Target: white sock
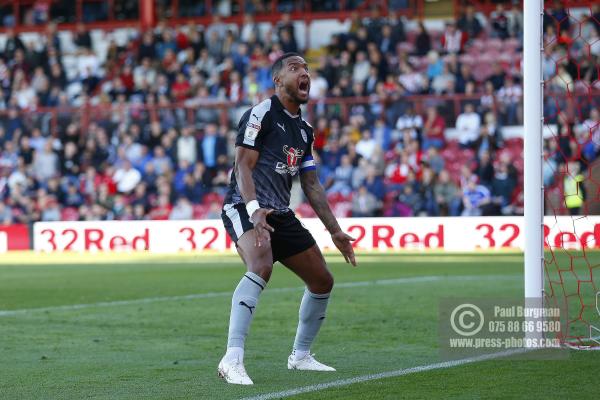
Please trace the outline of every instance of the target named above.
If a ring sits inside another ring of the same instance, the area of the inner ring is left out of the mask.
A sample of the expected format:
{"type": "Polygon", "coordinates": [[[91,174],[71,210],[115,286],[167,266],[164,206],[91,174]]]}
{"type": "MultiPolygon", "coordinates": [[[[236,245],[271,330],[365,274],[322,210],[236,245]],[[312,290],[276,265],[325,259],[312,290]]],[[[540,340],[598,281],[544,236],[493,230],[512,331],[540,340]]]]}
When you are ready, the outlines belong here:
{"type": "Polygon", "coordinates": [[[299,322],[293,348],[296,352],[301,351],[307,354],[324,321],[330,295],[330,293],[322,294],[315,294],[306,289],[303,295],[299,311],[299,322]]]}
{"type": "Polygon", "coordinates": [[[244,354],[244,348],[238,347],[228,347],[226,353],[224,357],[225,360],[230,361],[234,361],[236,360],[240,362],[243,362],[244,354]]]}
{"type": "Polygon", "coordinates": [[[251,272],[246,272],[235,289],[232,298],[227,347],[229,348],[234,347],[244,348],[245,341],[257,306],[259,296],[267,283],[258,275],[251,272]]]}
{"type": "Polygon", "coordinates": [[[293,349],[292,353],[292,357],[294,361],[297,361],[302,359],[307,355],[309,354],[310,350],[306,351],[301,350],[293,349]]]}

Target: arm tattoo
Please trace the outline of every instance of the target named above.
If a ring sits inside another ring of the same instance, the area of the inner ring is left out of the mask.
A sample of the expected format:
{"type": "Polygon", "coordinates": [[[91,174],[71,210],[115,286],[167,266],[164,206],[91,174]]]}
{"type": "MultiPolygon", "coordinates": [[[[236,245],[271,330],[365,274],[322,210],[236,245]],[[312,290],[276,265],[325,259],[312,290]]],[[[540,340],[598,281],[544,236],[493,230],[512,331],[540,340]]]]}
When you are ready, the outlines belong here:
{"type": "Polygon", "coordinates": [[[310,204],[319,218],[323,223],[330,234],[333,234],[341,230],[341,229],[337,221],[330,208],[323,188],[317,177],[316,171],[313,170],[302,173],[300,177],[302,188],[310,204]]]}

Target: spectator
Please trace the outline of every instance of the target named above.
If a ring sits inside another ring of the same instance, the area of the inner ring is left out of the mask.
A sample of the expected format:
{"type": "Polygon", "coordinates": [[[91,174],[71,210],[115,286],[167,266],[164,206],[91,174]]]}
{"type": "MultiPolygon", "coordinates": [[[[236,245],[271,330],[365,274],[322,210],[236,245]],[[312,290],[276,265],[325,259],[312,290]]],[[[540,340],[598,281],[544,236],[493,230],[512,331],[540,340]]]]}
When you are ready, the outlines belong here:
{"type": "Polygon", "coordinates": [[[356,60],[354,64],[352,75],[353,82],[358,83],[364,83],[368,77],[371,66],[369,61],[365,52],[359,51],[356,54],[356,60]]]}
{"type": "Polygon", "coordinates": [[[467,35],[456,27],[455,23],[451,21],[446,23],[446,28],[441,38],[441,44],[443,49],[445,53],[462,53],[465,44],[467,40],[467,35]]]}
{"type": "Polygon", "coordinates": [[[13,142],[7,141],[4,145],[4,149],[0,155],[0,169],[12,170],[17,166],[18,158],[18,153],[14,146],[13,142]]]}
{"type": "MultiPolygon", "coordinates": [[[[28,176],[27,166],[26,165],[23,158],[19,158],[16,163],[16,168],[11,172],[6,181],[6,184],[11,192],[17,190],[17,186],[24,188],[27,186],[28,176]]],[[[5,171],[9,169],[5,166],[1,166],[5,171]]]]}
{"type": "Polygon", "coordinates": [[[430,87],[433,93],[440,95],[445,94],[452,94],[454,91],[456,79],[454,75],[450,72],[448,64],[444,64],[441,73],[432,79],[430,87]]]}
{"type": "Polygon", "coordinates": [[[40,181],[44,181],[54,176],[58,173],[58,156],[54,153],[51,141],[46,141],[42,150],[36,150],[34,154],[33,171],[34,176],[40,181]]]}
{"type": "Polygon", "coordinates": [[[507,76],[503,87],[498,92],[497,98],[504,116],[504,123],[507,125],[515,125],[519,123],[521,113],[519,109],[523,93],[520,85],[516,84],[512,76],[507,76]]]}
{"type": "Polygon", "coordinates": [[[543,170],[543,183],[545,187],[551,187],[555,182],[555,176],[558,170],[558,164],[555,159],[551,155],[548,146],[547,141],[544,147],[543,152],[544,161],[542,166],[543,170]]]}
{"type": "Polygon", "coordinates": [[[414,174],[413,177],[408,179],[406,184],[403,186],[401,194],[398,196],[398,200],[397,209],[400,214],[396,216],[412,216],[422,208],[422,199],[419,191],[415,190],[413,183],[414,179],[414,174]]]}
{"type": "Polygon", "coordinates": [[[351,184],[353,169],[350,157],[346,154],[341,157],[341,164],[335,169],[334,174],[334,180],[332,186],[327,190],[327,194],[340,194],[343,196],[348,196],[351,192],[351,184]]]}
{"type": "Polygon", "coordinates": [[[377,42],[379,50],[384,54],[389,54],[394,52],[396,48],[397,42],[397,38],[393,34],[391,25],[386,24],[382,26],[380,40],[377,42]]]}
{"type": "Polygon", "coordinates": [[[418,23],[418,32],[415,43],[415,52],[417,56],[424,56],[430,52],[431,48],[431,38],[423,22],[422,21],[418,23]]]}
{"type": "Polygon", "coordinates": [[[580,172],[581,167],[579,163],[571,160],[567,165],[567,169],[565,172],[563,183],[564,191],[564,199],[566,207],[570,215],[579,215],[583,206],[586,195],[585,186],[583,183],[585,178],[580,172]]]}
{"type": "Polygon", "coordinates": [[[496,10],[492,12],[490,16],[490,20],[492,28],[492,36],[502,39],[505,39],[509,37],[509,19],[504,9],[504,4],[500,3],[496,3],[496,10]]]}
{"type": "Polygon", "coordinates": [[[459,69],[459,73],[456,74],[455,81],[455,86],[454,91],[457,93],[467,93],[467,85],[475,81],[472,73],[471,68],[468,64],[461,64],[459,69]]]}
{"type": "Polygon", "coordinates": [[[489,79],[492,83],[494,88],[494,90],[500,90],[500,88],[504,86],[505,79],[505,75],[506,75],[502,67],[499,63],[494,63],[492,66],[492,73],[489,79]]]}
{"type": "Polygon", "coordinates": [[[446,169],[439,172],[438,178],[434,185],[434,193],[439,209],[440,215],[447,216],[456,216],[460,214],[461,200],[457,186],[450,180],[450,175],[446,169]]]}
{"type": "Polygon", "coordinates": [[[440,75],[441,75],[443,71],[444,63],[440,58],[438,52],[431,50],[427,55],[427,77],[430,82],[435,78],[440,75]]]}
{"type": "Polygon", "coordinates": [[[472,143],[472,147],[475,149],[477,157],[480,158],[485,155],[485,153],[491,154],[493,155],[497,149],[497,145],[494,136],[490,135],[487,125],[482,125],[479,130],[479,134],[477,139],[472,143]]]}
{"type": "Polygon", "coordinates": [[[217,125],[211,123],[206,126],[205,133],[199,144],[199,150],[200,158],[208,170],[214,170],[217,164],[217,160],[219,156],[227,154],[227,144],[226,140],[222,135],[218,135],[217,125]]]}
{"type": "Polygon", "coordinates": [[[415,113],[412,105],[407,105],[406,111],[403,115],[399,117],[396,123],[396,129],[402,131],[406,130],[409,134],[411,139],[416,139],[421,137],[421,131],[423,127],[423,120],[421,116],[415,113]]]}
{"type": "Polygon", "coordinates": [[[8,205],[2,202],[0,202],[0,224],[5,225],[11,225],[13,222],[12,208],[8,205]]]}
{"type": "Polygon", "coordinates": [[[159,195],[155,206],[151,209],[149,214],[149,218],[153,220],[168,220],[173,208],[170,203],[168,195],[164,194],[159,195]]]}
{"type": "Polygon", "coordinates": [[[483,124],[487,129],[489,135],[493,140],[495,144],[495,148],[498,149],[502,148],[504,144],[504,140],[502,132],[502,126],[498,123],[496,115],[493,111],[489,111],[484,114],[484,122],[483,124]]]}
{"type": "Polygon", "coordinates": [[[435,173],[432,168],[428,167],[423,168],[421,182],[419,189],[422,200],[421,210],[419,210],[417,215],[430,216],[438,216],[440,212],[438,202],[437,204],[435,193],[435,173]]]}
{"type": "Polygon", "coordinates": [[[168,219],[173,220],[191,220],[193,217],[193,208],[189,200],[185,197],[180,197],[171,211],[168,219]]]}
{"type": "Polygon", "coordinates": [[[377,146],[377,142],[371,137],[371,133],[368,129],[363,131],[361,138],[356,145],[356,152],[362,157],[368,160],[371,159],[376,146],[377,146]]]}
{"type": "Polygon", "coordinates": [[[177,140],[177,159],[180,161],[186,160],[189,164],[195,164],[197,159],[197,143],[196,139],[193,135],[193,126],[184,126],[181,131],[181,136],[177,140]]]}
{"type": "Polygon", "coordinates": [[[491,195],[489,189],[484,186],[477,183],[476,179],[471,179],[467,184],[467,186],[463,192],[463,208],[462,216],[479,216],[484,215],[486,209],[489,205],[491,201],[491,195]]]}
{"type": "Polygon", "coordinates": [[[117,186],[117,190],[121,193],[128,194],[135,189],[138,184],[141,180],[141,174],[137,169],[133,168],[129,160],[124,160],[122,167],[116,170],[113,179],[117,186]]]}
{"type": "Polygon", "coordinates": [[[84,24],[80,22],[77,24],[75,37],[74,40],[74,44],[79,48],[87,49],[88,50],[92,50],[92,39],[90,34],[88,30],[86,29],[84,24]]]}
{"type": "Polygon", "coordinates": [[[72,183],[68,183],[66,192],[64,196],[64,200],[62,200],[63,204],[68,207],[73,207],[77,208],[84,204],[84,200],[78,189],[76,185],[72,183]]]}
{"type": "Polygon", "coordinates": [[[511,205],[513,194],[515,190],[517,182],[513,180],[509,173],[508,164],[500,162],[497,169],[495,172],[491,183],[493,203],[499,207],[501,214],[506,215],[511,215],[513,211],[511,205]]]}
{"type": "Polygon", "coordinates": [[[473,147],[479,136],[481,121],[480,116],[474,112],[474,105],[468,102],[464,107],[464,112],[457,117],[456,124],[456,129],[458,132],[460,145],[465,148],[473,147]]]}
{"type": "Polygon", "coordinates": [[[174,100],[178,102],[182,102],[187,99],[189,95],[191,90],[191,86],[185,75],[182,73],[178,73],[175,82],[171,85],[171,93],[174,100]]]}
{"type": "Polygon", "coordinates": [[[445,145],[445,129],[446,125],[443,117],[439,115],[438,110],[436,106],[429,106],[427,110],[425,121],[423,127],[423,149],[426,150],[430,147],[434,147],[441,150],[445,145]]]}
{"type": "Polygon", "coordinates": [[[319,70],[315,70],[311,75],[311,89],[309,95],[311,99],[322,99],[326,97],[328,88],[328,84],[326,79],[322,76],[319,70]]]}
{"type": "Polygon", "coordinates": [[[422,158],[422,162],[427,164],[437,175],[444,169],[445,163],[444,159],[439,153],[438,148],[434,146],[430,146],[424,153],[422,158]]]}
{"type": "Polygon", "coordinates": [[[422,74],[414,70],[412,66],[409,63],[405,62],[400,65],[400,74],[398,80],[402,88],[409,94],[420,94],[424,90],[426,83],[424,78],[422,74]]]}
{"type": "Polygon", "coordinates": [[[493,166],[490,152],[487,150],[483,150],[478,154],[477,167],[475,173],[480,183],[488,187],[492,187],[492,181],[494,178],[494,166],[493,166]]]}
{"type": "Polygon", "coordinates": [[[465,9],[464,13],[458,21],[457,24],[458,29],[459,29],[467,34],[469,39],[473,39],[479,36],[483,28],[478,18],[475,14],[475,9],[472,4],[468,4],[465,9]]]}
{"type": "Polygon", "coordinates": [[[382,176],[378,175],[376,168],[372,165],[367,165],[366,176],[363,182],[363,184],[369,192],[374,195],[378,199],[383,199],[385,192],[385,188],[382,176]]]}
{"type": "Polygon", "coordinates": [[[41,211],[41,221],[60,221],[61,217],[60,209],[57,200],[51,197],[43,197],[37,202],[41,205],[39,207],[41,211]]]}
{"type": "Polygon", "coordinates": [[[600,111],[595,108],[590,111],[589,117],[579,126],[579,129],[587,140],[583,149],[583,154],[588,161],[594,160],[600,154],[600,111]]]}
{"type": "Polygon", "coordinates": [[[513,3],[511,9],[507,14],[508,22],[508,31],[510,36],[515,38],[522,39],[524,23],[523,22],[523,16],[520,7],[516,4],[513,3]]]}
{"type": "Polygon", "coordinates": [[[493,83],[489,80],[484,83],[484,92],[481,97],[479,106],[478,111],[480,114],[484,114],[495,109],[495,105],[496,101],[495,91],[493,83]]]}
{"type": "Polygon", "coordinates": [[[353,196],[352,201],[352,217],[374,217],[381,206],[381,204],[373,194],[369,192],[365,186],[360,186],[356,195],[353,196]]]}
{"type": "Polygon", "coordinates": [[[393,188],[401,188],[406,182],[410,173],[411,173],[411,168],[409,163],[408,154],[405,152],[400,152],[400,154],[396,161],[390,163],[386,166],[385,171],[385,175],[389,182],[393,188]]]}

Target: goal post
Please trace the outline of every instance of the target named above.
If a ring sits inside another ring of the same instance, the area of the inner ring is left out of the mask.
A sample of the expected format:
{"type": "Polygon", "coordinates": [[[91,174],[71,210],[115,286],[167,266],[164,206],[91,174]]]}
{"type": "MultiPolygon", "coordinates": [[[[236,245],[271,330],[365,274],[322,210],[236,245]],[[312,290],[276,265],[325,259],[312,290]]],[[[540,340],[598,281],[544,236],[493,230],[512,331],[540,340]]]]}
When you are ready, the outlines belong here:
{"type": "MultiPolygon", "coordinates": [[[[542,0],[526,0],[524,4],[524,77],[523,81],[524,97],[524,227],[525,240],[524,257],[524,279],[526,306],[531,307],[543,307],[544,259],[543,226],[544,204],[544,191],[542,178],[543,154],[543,84],[542,67],[543,37],[542,30],[543,8],[542,0]]],[[[532,333],[531,337],[536,337],[537,333],[532,333]]]]}
{"type": "Polygon", "coordinates": [[[560,332],[547,333],[560,340],[564,347],[583,350],[600,350],[600,253],[593,250],[600,248],[600,72],[600,11],[595,0],[544,2],[540,0],[528,0],[524,2],[524,81],[524,152],[525,296],[532,306],[560,308],[560,318],[553,318],[560,323],[560,332]],[[556,232],[555,240],[546,239],[545,233],[556,232]],[[544,217],[546,213],[554,218],[548,218],[544,227],[544,217]]]}

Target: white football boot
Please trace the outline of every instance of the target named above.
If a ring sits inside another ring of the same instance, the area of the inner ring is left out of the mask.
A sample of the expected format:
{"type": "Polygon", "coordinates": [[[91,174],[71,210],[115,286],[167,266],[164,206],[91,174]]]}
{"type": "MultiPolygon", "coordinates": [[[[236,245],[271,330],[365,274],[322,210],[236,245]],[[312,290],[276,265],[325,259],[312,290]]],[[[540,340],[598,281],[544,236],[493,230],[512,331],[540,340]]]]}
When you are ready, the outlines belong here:
{"type": "Polygon", "coordinates": [[[229,360],[223,358],[220,362],[218,366],[218,376],[224,379],[227,383],[243,385],[253,385],[253,382],[248,375],[245,369],[243,362],[239,361],[239,359],[229,360]]]}
{"type": "Polygon", "coordinates": [[[319,362],[315,359],[313,354],[307,353],[304,357],[298,360],[294,359],[293,355],[288,356],[288,369],[293,370],[321,371],[337,371],[332,367],[328,366],[319,362]]]}

